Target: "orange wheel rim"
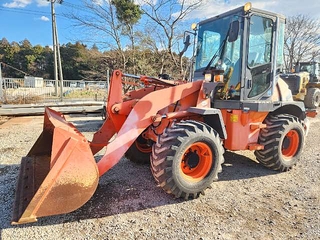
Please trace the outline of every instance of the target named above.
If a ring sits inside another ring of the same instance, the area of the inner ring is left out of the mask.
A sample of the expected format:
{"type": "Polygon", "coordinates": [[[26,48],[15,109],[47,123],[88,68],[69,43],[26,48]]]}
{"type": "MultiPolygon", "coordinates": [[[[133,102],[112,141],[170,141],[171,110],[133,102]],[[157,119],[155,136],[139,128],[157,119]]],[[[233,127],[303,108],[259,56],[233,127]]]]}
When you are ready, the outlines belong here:
{"type": "Polygon", "coordinates": [[[213,163],[213,154],[211,149],[207,144],[200,142],[196,142],[191,145],[183,154],[181,161],[180,167],[183,174],[183,177],[189,180],[189,181],[198,182],[205,178],[210,171],[211,168],[213,163]]]}
{"type": "Polygon", "coordinates": [[[147,144],[141,143],[140,144],[137,140],[135,143],[135,144],[137,148],[140,152],[146,153],[150,153],[152,150],[151,146],[147,144]]]}
{"type": "Polygon", "coordinates": [[[285,158],[290,158],[294,156],[297,152],[299,148],[299,145],[300,141],[298,132],[295,130],[290,130],[286,135],[282,144],[282,153],[285,158]]]}

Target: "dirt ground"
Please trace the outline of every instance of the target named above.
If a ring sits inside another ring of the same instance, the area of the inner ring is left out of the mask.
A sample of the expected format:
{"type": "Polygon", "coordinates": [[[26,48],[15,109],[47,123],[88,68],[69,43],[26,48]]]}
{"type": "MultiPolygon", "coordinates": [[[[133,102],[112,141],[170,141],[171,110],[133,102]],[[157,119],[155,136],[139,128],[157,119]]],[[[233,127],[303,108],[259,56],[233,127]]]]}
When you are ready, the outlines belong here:
{"type": "MultiPolygon", "coordinates": [[[[320,116],[311,120],[311,127],[301,159],[295,168],[288,172],[280,173],[268,169],[257,163],[252,152],[247,151],[235,152],[226,152],[223,167],[223,171],[219,176],[219,180],[198,199],[186,201],[174,198],[163,191],[155,182],[148,165],[137,165],[124,158],[113,168],[100,178],[99,186],[94,195],[86,204],[79,209],[69,214],[41,218],[35,223],[17,226],[10,226],[16,181],[18,174],[21,157],[27,154],[41,132],[42,124],[42,117],[21,117],[13,118],[0,125],[0,239],[162,239],[320,239],[320,131],[320,116]]],[[[67,117],[89,140],[102,123],[100,116],[89,116],[74,115],[67,117]]],[[[97,159],[102,156],[103,152],[98,153],[97,159]]]]}
{"type": "Polygon", "coordinates": [[[0,116],[0,125],[8,121],[10,119],[8,117],[4,116],[0,116]]]}

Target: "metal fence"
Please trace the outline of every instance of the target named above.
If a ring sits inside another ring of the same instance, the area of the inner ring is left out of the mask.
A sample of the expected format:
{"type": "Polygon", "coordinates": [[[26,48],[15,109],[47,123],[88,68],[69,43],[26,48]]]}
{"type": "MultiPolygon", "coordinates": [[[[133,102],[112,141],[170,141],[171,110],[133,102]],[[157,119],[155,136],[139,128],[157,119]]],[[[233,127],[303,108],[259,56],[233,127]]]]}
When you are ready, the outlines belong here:
{"type": "Polygon", "coordinates": [[[7,104],[15,104],[38,103],[62,101],[102,101],[107,98],[108,81],[94,81],[72,80],[64,80],[62,88],[61,87],[60,81],[50,80],[39,78],[28,79],[26,78],[2,78],[2,83],[0,86],[0,103],[7,104]]]}

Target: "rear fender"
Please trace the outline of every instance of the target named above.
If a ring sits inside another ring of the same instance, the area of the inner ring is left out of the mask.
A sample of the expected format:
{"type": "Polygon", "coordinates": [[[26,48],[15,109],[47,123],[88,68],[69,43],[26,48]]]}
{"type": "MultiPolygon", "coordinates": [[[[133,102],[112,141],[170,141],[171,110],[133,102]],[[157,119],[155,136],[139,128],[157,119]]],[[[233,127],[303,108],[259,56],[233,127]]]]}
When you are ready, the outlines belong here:
{"type": "Polygon", "coordinates": [[[304,120],[306,117],[304,106],[305,105],[301,102],[290,102],[292,103],[285,104],[278,108],[269,114],[272,115],[289,114],[297,117],[301,120],[304,120]]]}

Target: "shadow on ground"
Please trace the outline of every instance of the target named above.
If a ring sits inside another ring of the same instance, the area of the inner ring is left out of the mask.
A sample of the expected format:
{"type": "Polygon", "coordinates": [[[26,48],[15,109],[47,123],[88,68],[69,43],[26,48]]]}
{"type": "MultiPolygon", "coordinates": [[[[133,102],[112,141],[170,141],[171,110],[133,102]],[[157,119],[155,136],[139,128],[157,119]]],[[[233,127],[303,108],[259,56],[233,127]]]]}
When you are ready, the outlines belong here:
{"type": "MultiPolygon", "coordinates": [[[[156,185],[148,165],[137,165],[123,158],[116,166],[100,178],[99,185],[92,198],[83,206],[74,212],[62,215],[39,218],[38,222],[34,223],[17,226],[11,226],[10,223],[15,187],[15,181],[4,181],[2,186],[3,196],[7,196],[2,201],[4,205],[1,216],[2,220],[1,229],[16,227],[42,226],[98,218],[153,208],[165,205],[181,203],[185,200],[175,199],[170,195],[165,193],[161,188],[156,185]]],[[[277,173],[262,166],[248,157],[240,155],[234,152],[225,152],[225,162],[223,166],[223,171],[219,176],[221,181],[228,181],[260,177],[277,173]]],[[[0,175],[2,179],[7,178],[16,179],[19,169],[18,165],[6,166],[1,165],[0,168],[0,175]]],[[[218,182],[213,184],[220,184],[218,182]]]]}
{"type": "Polygon", "coordinates": [[[236,152],[226,151],[224,155],[225,161],[223,165],[223,170],[221,174],[219,174],[219,181],[225,181],[245,179],[261,177],[268,175],[277,174],[278,172],[267,168],[255,161],[255,157],[253,152],[247,151],[242,151],[236,152]],[[240,154],[250,155],[250,157],[245,156],[240,154]]]}

